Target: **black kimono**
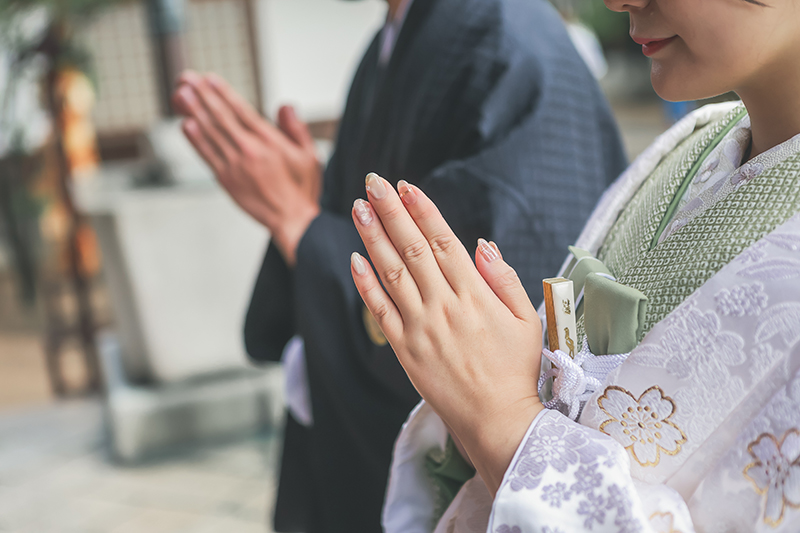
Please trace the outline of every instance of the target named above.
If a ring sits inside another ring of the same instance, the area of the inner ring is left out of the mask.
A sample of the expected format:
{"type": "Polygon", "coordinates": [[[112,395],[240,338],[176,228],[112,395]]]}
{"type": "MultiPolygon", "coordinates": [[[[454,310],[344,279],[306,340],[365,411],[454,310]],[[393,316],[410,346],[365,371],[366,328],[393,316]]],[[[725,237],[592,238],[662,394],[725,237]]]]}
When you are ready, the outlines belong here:
{"type": "Polygon", "coordinates": [[[379,37],[366,52],[351,87],[334,154],[325,173],[323,212],[309,227],[298,247],[296,268],[289,270],[274,246],[269,248],[254,291],[245,327],[246,349],[255,361],[277,361],[288,339],[297,333],[304,338],[314,426],[307,430],[288,417],[276,519],[277,531],[364,533],[380,532],[380,516],[394,439],[418,397],[389,346],[375,344],[364,328],[363,305],[350,275],[350,253],[365,251],[350,216],[353,200],[364,196],[364,176],[372,170],[394,183],[401,178],[419,186],[431,197],[468,249],[474,251],[478,237],[494,240],[520,276],[534,303],[542,298],[541,280],[554,274],[603,190],[625,168],[625,157],[607,102],[572,44],[557,12],[544,0],[415,0],[410,8],[387,67],[378,66],[379,37]]]}

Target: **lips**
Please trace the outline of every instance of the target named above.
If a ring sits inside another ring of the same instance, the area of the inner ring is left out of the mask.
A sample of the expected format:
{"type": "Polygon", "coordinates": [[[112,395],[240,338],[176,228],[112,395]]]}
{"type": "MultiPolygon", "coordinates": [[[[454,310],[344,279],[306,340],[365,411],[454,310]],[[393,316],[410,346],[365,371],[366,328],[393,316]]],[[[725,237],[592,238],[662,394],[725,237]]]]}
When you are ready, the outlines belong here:
{"type": "Polygon", "coordinates": [[[643,38],[633,37],[634,42],[641,45],[644,55],[649,57],[652,56],[673,42],[677,36],[674,36],[669,38],[661,39],[643,38]]]}

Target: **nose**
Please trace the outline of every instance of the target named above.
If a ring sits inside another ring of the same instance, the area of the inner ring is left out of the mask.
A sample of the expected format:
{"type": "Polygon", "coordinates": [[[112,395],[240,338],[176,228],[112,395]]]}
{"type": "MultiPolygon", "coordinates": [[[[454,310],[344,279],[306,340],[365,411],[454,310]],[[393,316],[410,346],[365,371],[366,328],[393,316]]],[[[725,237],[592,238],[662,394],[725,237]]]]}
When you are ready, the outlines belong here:
{"type": "Polygon", "coordinates": [[[649,4],[651,0],[604,0],[606,5],[610,10],[618,12],[629,12],[639,10],[645,8],[649,4]]]}

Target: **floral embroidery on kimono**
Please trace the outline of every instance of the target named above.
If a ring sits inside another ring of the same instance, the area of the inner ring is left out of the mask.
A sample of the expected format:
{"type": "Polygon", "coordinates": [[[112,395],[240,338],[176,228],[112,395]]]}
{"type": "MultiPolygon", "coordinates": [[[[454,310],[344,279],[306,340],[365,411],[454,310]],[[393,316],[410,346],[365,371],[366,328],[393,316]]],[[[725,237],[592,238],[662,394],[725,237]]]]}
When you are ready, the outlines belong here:
{"type": "Polygon", "coordinates": [[[744,476],[753,483],[757,492],[766,495],[765,501],[764,522],[771,526],[777,526],[782,522],[787,507],[800,508],[800,430],[792,428],[779,439],[768,433],[760,435],[758,439],[749,444],[747,449],[754,460],[744,470],[744,476]]]}
{"type": "Polygon", "coordinates": [[[681,446],[687,439],[681,429],[670,420],[675,410],[675,403],[671,398],[665,397],[663,391],[656,385],[646,391],[637,399],[627,390],[614,386],[609,386],[597,401],[602,411],[611,417],[600,425],[600,431],[611,436],[631,453],[633,459],[643,466],[658,465],[662,452],[673,456],[680,452],[681,446]]]}

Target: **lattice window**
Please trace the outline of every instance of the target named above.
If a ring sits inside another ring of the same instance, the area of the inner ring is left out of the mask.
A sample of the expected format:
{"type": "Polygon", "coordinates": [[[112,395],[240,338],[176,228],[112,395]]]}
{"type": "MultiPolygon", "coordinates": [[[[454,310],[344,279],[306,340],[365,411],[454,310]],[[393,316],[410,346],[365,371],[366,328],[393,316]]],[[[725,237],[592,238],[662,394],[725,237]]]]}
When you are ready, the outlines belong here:
{"type": "Polygon", "coordinates": [[[138,130],[145,128],[157,120],[160,114],[157,92],[156,72],[153,49],[149,37],[144,5],[139,2],[121,3],[107,10],[87,27],[82,35],[93,57],[98,91],[94,115],[95,125],[99,133],[138,130]]]}
{"type": "Polygon", "coordinates": [[[253,49],[249,31],[249,14],[245,0],[194,0],[190,5],[187,15],[186,41],[187,51],[187,61],[191,68],[201,71],[213,71],[225,78],[235,89],[252,103],[258,102],[256,75],[257,70],[254,65],[253,49]]]}
{"type": "MultiPolygon", "coordinates": [[[[157,121],[160,115],[157,87],[157,72],[153,47],[148,31],[145,5],[139,1],[131,1],[110,8],[90,24],[81,34],[93,56],[98,84],[98,95],[94,113],[95,124],[99,134],[112,134],[140,131],[157,121]]],[[[202,71],[214,71],[228,80],[236,90],[253,103],[258,101],[257,69],[251,42],[250,19],[247,0],[191,0],[187,6],[186,30],[184,39],[187,67],[202,71]]]]}

